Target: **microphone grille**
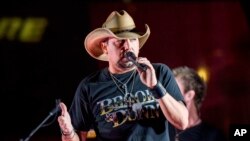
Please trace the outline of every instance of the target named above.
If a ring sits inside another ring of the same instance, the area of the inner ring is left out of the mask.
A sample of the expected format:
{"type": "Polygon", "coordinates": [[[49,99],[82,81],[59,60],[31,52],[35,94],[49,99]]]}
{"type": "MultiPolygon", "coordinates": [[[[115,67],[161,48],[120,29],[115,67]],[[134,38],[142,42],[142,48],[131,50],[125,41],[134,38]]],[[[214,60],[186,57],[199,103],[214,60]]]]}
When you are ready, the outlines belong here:
{"type": "Polygon", "coordinates": [[[129,59],[129,60],[133,59],[131,60],[136,60],[136,57],[134,53],[130,51],[126,52],[125,53],[125,57],[129,59]]]}

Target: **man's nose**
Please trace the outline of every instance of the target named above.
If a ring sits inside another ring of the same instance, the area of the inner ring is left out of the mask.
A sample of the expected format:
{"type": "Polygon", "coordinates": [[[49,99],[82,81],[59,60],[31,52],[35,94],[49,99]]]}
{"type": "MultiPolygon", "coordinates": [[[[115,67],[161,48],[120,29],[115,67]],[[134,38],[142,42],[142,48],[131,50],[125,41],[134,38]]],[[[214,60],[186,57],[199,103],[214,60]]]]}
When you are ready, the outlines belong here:
{"type": "Polygon", "coordinates": [[[129,39],[124,39],[124,41],[123,45],[125,50],[130,50],[132,48],[131,43],[129,39]]]}

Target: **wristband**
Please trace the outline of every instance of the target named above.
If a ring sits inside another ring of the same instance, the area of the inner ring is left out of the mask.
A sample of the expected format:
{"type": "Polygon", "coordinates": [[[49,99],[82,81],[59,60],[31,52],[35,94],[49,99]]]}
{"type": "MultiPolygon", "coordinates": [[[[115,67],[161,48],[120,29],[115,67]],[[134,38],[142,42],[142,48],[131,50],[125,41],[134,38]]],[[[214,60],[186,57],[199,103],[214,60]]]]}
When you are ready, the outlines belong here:
{"type": "Polygon", "coordinates": [[[156,99],[159,99],[162,98],[165,94],[166,96],[166,92],[167,93],[165,88],[162,86],[161,82],[158,81],[156,85],[157,86],[153,86],[155,87],[151,89],[150,90],[152,94],[156,99]]]}
{"type": "Polygon", "coordinates": [[[76,134],[73,128],[72,131],[68,133],[64,133],[61,129],[61,134],[66,137],[72,139],[75,135],[76,134]],[[72,134],[73,134],[73,135],[72,136],[72,134]]]}

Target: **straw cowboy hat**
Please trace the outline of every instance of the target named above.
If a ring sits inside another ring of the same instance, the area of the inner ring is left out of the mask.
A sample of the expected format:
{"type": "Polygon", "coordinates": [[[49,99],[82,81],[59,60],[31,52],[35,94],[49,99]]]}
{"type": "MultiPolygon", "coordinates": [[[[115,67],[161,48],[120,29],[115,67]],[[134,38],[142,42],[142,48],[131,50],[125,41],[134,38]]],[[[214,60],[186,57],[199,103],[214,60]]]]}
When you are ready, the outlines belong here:
{"type": "Polygon", "coordinates": [[[86,37],[84,43],[86,51],[94,58],[103,61],[108,61],[107,59],[107,55],[102,51],[101,46],[101,42],[108,38],[109,37],[114,37],[119,39],[130,38],[138,38],[139,42],[139,46],[140,48],[144,45],[148,38],[150,34],[150,30],[147,24],[145,25],[146,29],[146,31],[143,35],[139,33],[133,31],[136,27],[134,22],[132,18],[126,11],[122,10],[120,13],[116,11],[113,11],[108,17],[104,23],[101,28],[98,28],[89,33],[86,37]]]}

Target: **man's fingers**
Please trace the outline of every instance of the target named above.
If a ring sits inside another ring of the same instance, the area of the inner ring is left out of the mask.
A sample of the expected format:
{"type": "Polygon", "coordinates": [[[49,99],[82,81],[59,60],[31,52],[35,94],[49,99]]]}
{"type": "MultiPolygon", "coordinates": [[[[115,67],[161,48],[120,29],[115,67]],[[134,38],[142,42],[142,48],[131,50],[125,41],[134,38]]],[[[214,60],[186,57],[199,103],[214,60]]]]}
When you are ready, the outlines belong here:
{"type": "Polygon", "coordinates": [[[67,107],[62,101],[60,104],[61,111],[61,115],[64,116],[67,111],[67,107]]]}

